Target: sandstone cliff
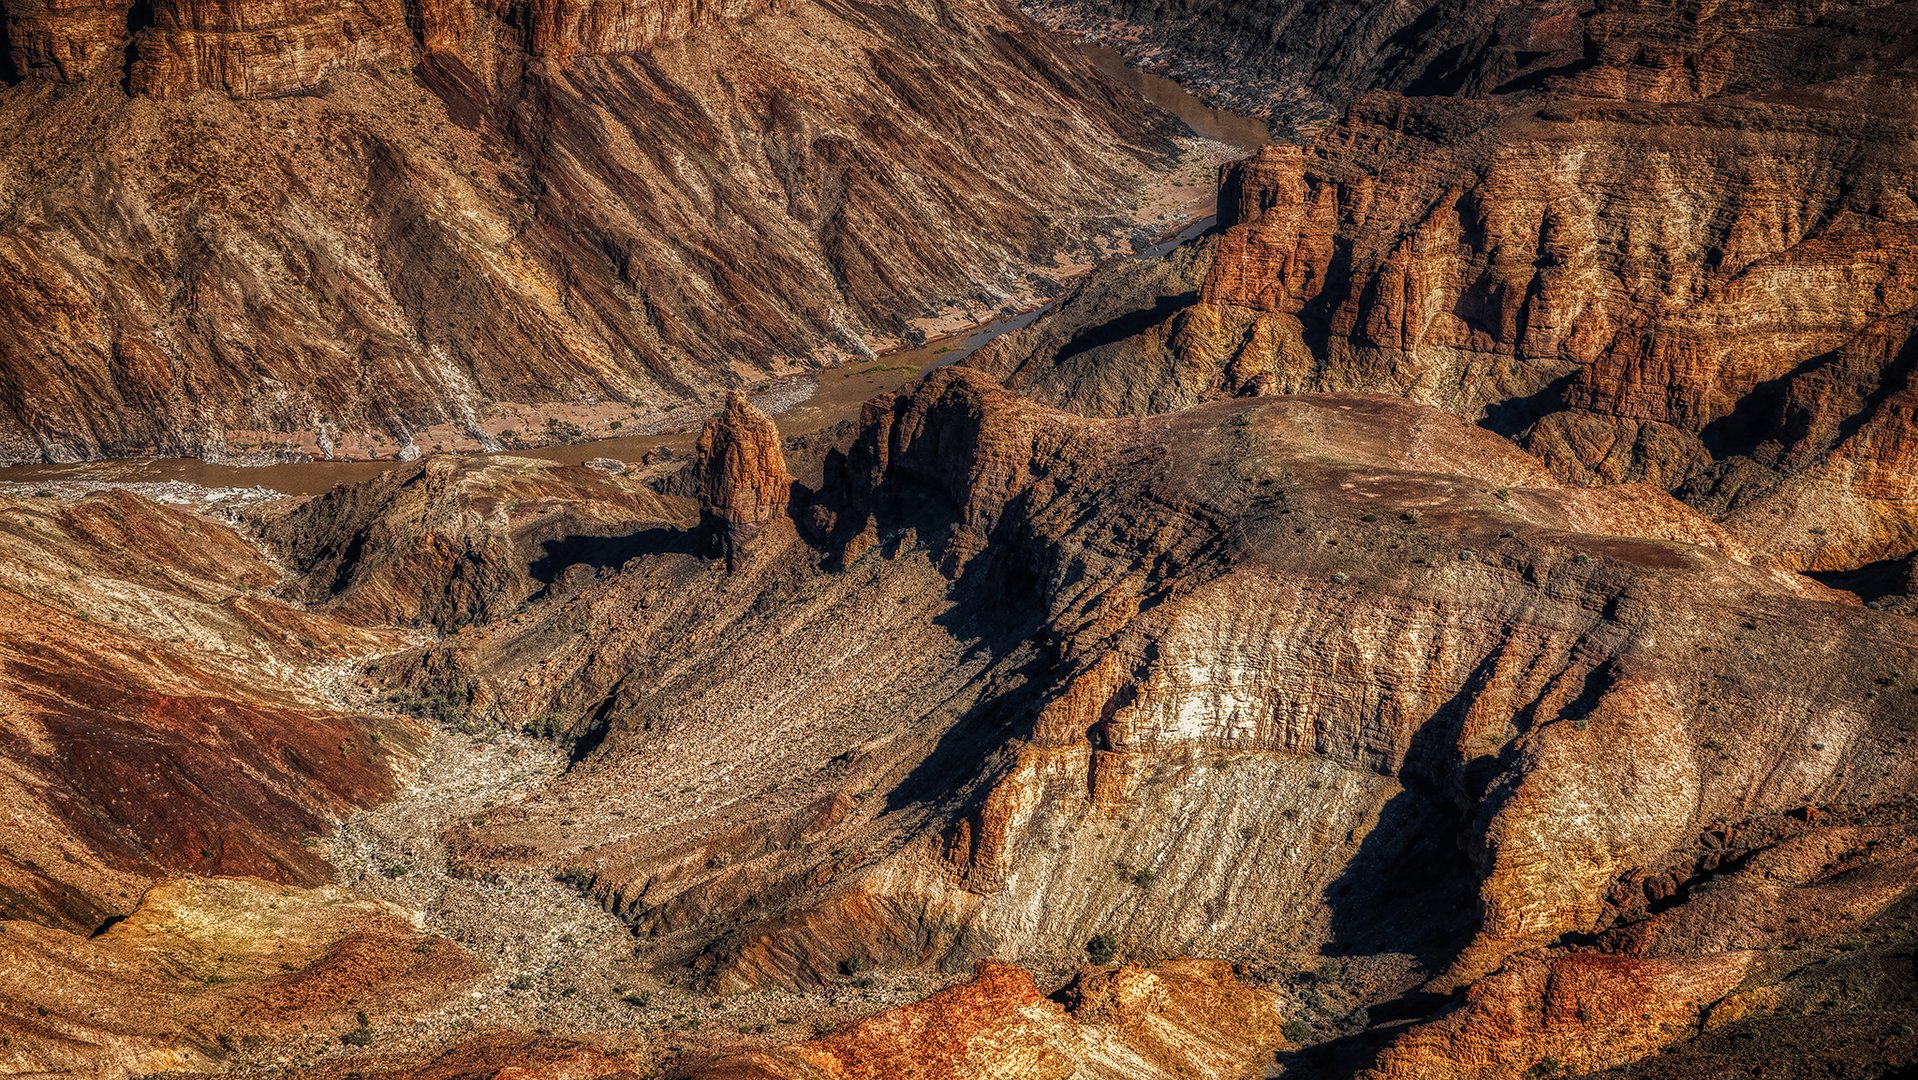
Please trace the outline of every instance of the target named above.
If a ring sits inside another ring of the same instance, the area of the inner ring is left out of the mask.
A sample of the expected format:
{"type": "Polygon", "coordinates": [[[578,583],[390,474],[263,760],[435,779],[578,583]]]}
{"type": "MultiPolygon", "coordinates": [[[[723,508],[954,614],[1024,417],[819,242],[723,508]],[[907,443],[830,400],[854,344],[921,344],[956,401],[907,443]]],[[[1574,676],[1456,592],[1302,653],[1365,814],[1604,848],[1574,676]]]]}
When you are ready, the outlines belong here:
{"type": "Polygon", "coordinates": [[[513,432],[542,425],[605,433],[612,421],[667,423],[666,411],[732,383],[848,356],[956,303],[984,313],[1047,284],[1040,263],[1126,226],[1112,215],[1173,152],[1156,116],[1066,44],[991,1],[928,12],[843,5],[528,4],[479,9],[463,3],[160,3],[106,9],[8,2],[4,17],[21,82],[0,89],[0,388],[0,458],[69,460],[105,454],[380,456],[514,442],[513,432]]]}
{"type": "MultiPolygon", "coordinates": [[[[1785,572],[1762,568],[1740,541],[1652,487],[1564,488],[1532,457],[1441,412],[1375,396],[1306,396],[1217,405],[1146,419],[1083,420],[1032,405],[971,372],[945,370],[899,399],[880,398],[805,514],[826,559],[790,535],[732,575],[673,554],[639,560],[539,611],[394,665],[475,678],[504,721],[556,714],[581,763],[561,783],[471,820],[451,837],[468,867],[577,864],[585,887],[650,941],[648,955],[724,989],[828,984],[850,965],[964,965],[983,955],[1058,965],[1102,935],[1127,955],[1219,954],[1255,969],[1283,971],[1324,948],[1360,957],[1402,956],[1436,994],[1472,983],[1521,1001],[1537,969],[1615,976],[1670,1000],[1675,1024],[1725,996],[1756,953],[1825,929],[1794,926],[1775,939],[1726,938],[1739,909],[1685,905],[1700,929],[1668,953],[1645,936],[1645,897],[1700,890],[1721,864],[1694,853],[1715,830],[1752,854],[1828,828],[1876,827],[1908,839],[1911,624],[1785,572]],[[1574,941],[1619,931],[1603,951],[1641,960],[1599,962],[1574,941]],[[639,779],[664,773],[685,779],[664,790],[639,779]],[[1810,805],[1823,824],[1789,826],[1810,805]]],[[[1844,859],[1809,848],[1792,873],[1864,918],[1908,886],[1901,839],[1867,857],[1888,888],[1865,888],[1844,859]]],[[[1549,1036],[1502,1041],[1500,1069],[1567,1055],[1549,1036]]],[[[1651,1031],[1581,1061],[1618,1063],[1676,1036],[1651,1031]]],[[[1393,1051],[1431,1076],[1440,1036],[1393,1051]]]]}
{"type": "Polygon", "coordinates": [[[1868,5],[1693,5],[1681,21],[1636,4],[1609,3],[1584,15],[1589,58],[1515,90],[1441,97],[1367,93],[1308,147],[1271,147],[1226,173],[1221,188],[1222,235],[1159,270],[1124,269],[1082,290],[1062,313],[976,361],[1045,399],[1099,416],[1179,407],[1223,395],[1348,389],[1391,393],[1441,406],[1519,440],[1568,481],[1655,483],[1707,512],[1781,567],[1839,572],[1907,556],[1918,538],[1903,461],[1909,440],[1913,221],[1905,195],[1913,137],[1905,45],[1915,30],[1901,9],[1868,5]]]}
{"type": "Polygon", "coordinates": [[[701,509],[701,526],[714,550],[734,566],[759,534],[783,519],[787,511],[793,479],[786,467],[780,434],[770,417],[752,405],[742,392],[730,392],[723,409],[705,424],[697,442],[691,467],[692,481],[701,509]]]}

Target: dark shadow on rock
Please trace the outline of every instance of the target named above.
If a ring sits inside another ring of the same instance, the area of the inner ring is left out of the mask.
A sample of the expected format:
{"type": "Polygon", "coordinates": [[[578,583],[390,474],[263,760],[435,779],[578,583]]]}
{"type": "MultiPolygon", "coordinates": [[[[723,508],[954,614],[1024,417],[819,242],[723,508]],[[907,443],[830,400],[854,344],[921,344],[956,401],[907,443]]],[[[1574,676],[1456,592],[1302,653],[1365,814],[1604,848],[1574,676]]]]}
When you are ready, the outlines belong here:
{"type": "Polygon", "coordinates": [[[1566,390],[1572,385],[1575,375],[1568,374],[1557,379],[1529,395],[1488,404],[1478,426],[1509,438],[1514,438],[1545,416],[1563,409],[1566,390]]]}
{"type": "Polygon", "coordinates": [[[1786,373],[1759,383],[1741,397],[1731,411],[1707,424],[1700,432],[1700,440],[1714,459],[1722,460],[1734,456],[1752,456],[1765,443],[1788,446],[1804,438],[1807,433],[1802,416],[1794,423],[1789,406],[1792,384],[1835,362],[1836,354],[1826,353],[1805,360],[1786,373]]]}
{"type": "Polygon", "coordinates": [[[1331,934],[1335,949],[1349,955],[1410,954],[1429,976],[1443,971],[1471,939],[1478,923],[1477,875],[1460,842],[1469,820],[1451,800],[1421,786],[1409,786],[1389,800],[1342,873],[1327,888],[1324,899],[1331,917],[1331,934]]]}
{"type": "Polygon", "coordinates": [[[529,576],[545,585],[551,585],[567,570],[574,566],[585,565],[596,569],[617,568],[634,558],[651,555],[674,554],[699,554],[700,538],[696,530],[661,526],[617,536],[574,535],[546,541],[541,546],[543,553],[528,566],[529,576]]]}
{"type": "Polygon", "coordinates": [[[1181,294],[1157,297],[1153,307],[1127,313],[1076,333],[1055,356],[1054,363],[1060,363],[1096,349],[1124,341],[1163,323],[1197,302],[1198,296],[1195,291],[1181,294]]]}
{"type": "Polygon", "coordinates": [[[122,68],[122,88],[130,97],[133,92],[133,70],[138,58],[138,41],[142,31],[152,27],[157,23],[152,0],[135,0],[128,8],[125,45],[122,68]]]}
{"type": "Polygon", "coordinates": [[[1852,569],[1827,571],[1809,571],[1807,576],[1829,587],[1851,593],[1866,603],[1890,597],[1902,597],[1910,594],[1914,575],[1912,554],[1872,562],[1852,569]]]}
{"type": "Polygon", "coordinates": [[[0,87],[13,86],[21,80],[21,74],[14,62],[8,28],[8,20],[0,16],[0,87]]]}

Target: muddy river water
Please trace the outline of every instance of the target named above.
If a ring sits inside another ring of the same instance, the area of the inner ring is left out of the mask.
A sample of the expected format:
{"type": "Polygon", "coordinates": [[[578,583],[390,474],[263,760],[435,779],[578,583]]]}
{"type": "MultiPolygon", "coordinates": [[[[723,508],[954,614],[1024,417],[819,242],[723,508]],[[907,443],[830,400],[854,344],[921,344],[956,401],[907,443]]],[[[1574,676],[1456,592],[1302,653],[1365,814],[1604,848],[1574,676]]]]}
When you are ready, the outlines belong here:
{"type": "MultiPolygon", "coordinates": [[[[757,403],[771,413],[785,435],[815,432],[845,419],[856,418],[862,403],[879,393],[898,388],[937,367],[958,361],[1000,335],[1027,325],[1045,313],[1042,306],[916,346],[890,351],[871,361],[847,364],[771,383],[753,395],[757,403]]],[[[26,464],[0,467],[0,485],[119,484],[156,485],[183,484],[216,489],[258,489],[286,495],[309,495],[401,467],[399,459],[298,461],[258,465],[218,464],[195,459],[142,458],[100,460],[67,464],[26,464]]],[[[1084,43],[1079,47],[1104,71],[1186,125],[1196,135],[1249,152],[1268,140],[1262,121],[1211,108],[1171,80],[1128,67],[1119,52],[1084,43]]],[[[696,424],[688,429],[511,451],[512,455],[579,464],[598,457],[634,463],[651,448],[690,449],[696,435],[696,424]]],[[[1212,227],[1213,218],[1202,218],[1136,253],[1143,258],[1157,257],[1212,227]]]]}

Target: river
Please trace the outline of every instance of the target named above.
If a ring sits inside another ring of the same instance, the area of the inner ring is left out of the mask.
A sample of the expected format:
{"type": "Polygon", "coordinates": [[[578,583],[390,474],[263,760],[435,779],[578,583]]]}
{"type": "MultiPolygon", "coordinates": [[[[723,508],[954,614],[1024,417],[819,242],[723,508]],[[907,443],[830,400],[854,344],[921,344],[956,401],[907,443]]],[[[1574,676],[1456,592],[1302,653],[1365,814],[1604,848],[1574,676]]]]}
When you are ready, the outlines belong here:
{"type": "MultiPolygon", "coordinates": [[[[405,464],[397,459],[296,461],[257,465],[235,465],[180,458],[132,458],[61,464],[25,464],[0,467],[0,490],[60,485],[135,485],[156,490],[170,486],[305,496],[384,473],[405,464]]],[[[857,416],[861,405],[875,395],[905,385],[937,367],[956,362],[1002,334],[1029,325],[1048,310],[1049,305],[1005,317],[921,345],[890,351],[871,361],[842,365],[773,382],[754,395],[755,402],[772,414],[784,435],[806,434],[857,416]]],[[[1249,152],[1269,140],[1263,121],[1211,108],[1171,80],[1126,66],[1123,56],[1111,49],[1082,42],[1079,47],[1105,72],[1184,124],[1196,135],[1249,152]]],[[[579,464],[595,458],[634,463],[654,447],[688,451],[697,435],[691,428],[676,431],[592,440],[508,452],[515,456],[579,464]]],[[[1156,258],[1208,230],[1216,219],[1206,216],[1136,253],[1139,258],[1156,258]]]]}

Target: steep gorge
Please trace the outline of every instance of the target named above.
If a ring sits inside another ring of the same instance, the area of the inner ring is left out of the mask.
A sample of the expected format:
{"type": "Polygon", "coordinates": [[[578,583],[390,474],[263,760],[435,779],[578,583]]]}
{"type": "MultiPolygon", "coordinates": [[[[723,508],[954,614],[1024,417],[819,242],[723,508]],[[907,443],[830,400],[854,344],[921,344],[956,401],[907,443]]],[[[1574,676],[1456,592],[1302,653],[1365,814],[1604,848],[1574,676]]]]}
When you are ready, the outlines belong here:
{"type": "Polygon", "coordinates": [[[65,5],[10,0],[3,14],[20,82],[0,92],[0,287],[0,456],[17,461],[135,455],[382,454],[491,446],[557,421],[603,434],[612,420],[648,421],[720,387],[860,354],[956,307],[980,314],[1052,286],[1053,261],[1130,232],[1128,205],[1176,153],[1160,118],[1064,42],[994,2],[922,7],[844,3],[766,5],[371,3],[65,5]]]}
{"type": "MultiPolygon", "coordinates": [[[[439,455],[305,499],[255,494],[202,513],[69,485],[0,496],[0,814],[0,1071],[349,1076],[1158,1077],[1884,1076],[1917,1060],[1918,640],[1909,596],[1867,605],[1818,574],[1909,575],[1910,6],[1833,2],[1453,6],[1276,2],[1125,9],[1201,58],[1220,34],[1243,94],[1282,79],[1307,96],[1266,110],[1281,122],[1346,110],[1308,146],[1274,146],[1222,174],[1220,231],[1158,259],[1109,264],[1028,329],[864,405],[857,422],[792,439],[739,392],[706,417],[693,453],[585,468],[501,455],[439,455]]],[[[38,200],[13,251],[67,250],[66,270],[166,348],[114,345],[109,376],[21,375],[22,392],[87,394],[145,363],[156,388],[182,335],[252,326],[251,352],[222,337],[168,407],[130,406],[94,434],[147,439],[138,417],[262,396],[257,348],[339,347],[331,362],[288,351],[279,370],[343,401],[400,400],[445,372],[383,357],[258,273],[303,234],[311,289],[448,349],[501,349],[539,394],[563,384],[592,326],[659,342],[658,401],[758,375],[688,365],[697,335],[819,335],[791,305],[782,238],[795,221],[840,303],[966,273],[1049,200],[1099,205],[1164,148],[1146,122],[1011,13],[984,7],[529,5],[157,10],[109,45],[93,8],[5,3],[20,84],[0,92],[0,114],[31,102],[37,146],[0,159],[38,200]],[[920,122],[960,129],[960,143],[901,136],[951,184],[934,190],[885,169],[878,136],[920,122]],[[647,297],[648,324],[601,302],[583,244],[647,297]],[[978,195],[993,210],[920,247],[932,208],[978,195]],[[1044,142],[1016,163],[946,157],[1016,136],[1044,142]],[[1007,88],[1061,105],[1039,121],[992,111],[1007,88]],[[678,308],[658,276],[711,239],[678,308]],[[97,152],[137,128],[162,167],[97,152]],[[511,189],[523,215],[489,233],[488,198],[511,189]],[[529,332],[514,299],[537,294],[555,319],[529,332]],[[340,189],[379,213],[318,214],[340,189]],[[1089,155],[1041,178],[1044,147],[1089,155]],[[342,159],[385,170],[337,187],[342,159]],[[70,255],[162,251],[157,263],[70,255]]],[[[539,414],[518,412],[472,351],[469,432],[539,414]]],[[[25,346],[92,340],[78,299],[25,346]]],[[[383,437],[428,449],[432,428],[407,419],[383,437]]]]}
{"type": "MultiPolygon", "coordinates": [[[[727,992],[831,984],[852,966],[963,968],[987,954],[1054,970],[1103,934],[1130,956],[1216,955],[1273,975],[1310,967],[1321,950],[1351,957],[1377,999],[1413,991],[1523,994],[1530,970],[1589,980],[1591,1026],[1512,1037],[1498,1061],[1517,1070],[1550,1057],[1596,1067],[1624,1062],[1675,1037],[1602,1004],[1624,984],[1645,987],[1682,1027],[1744,980],[1761,954],[1868,918],[1910,886],[1913,707],[1909,622],[1783,572],[1757,568],[1744,545],[1654,488],[1563,488],[1521,451],[1434,410],[1363,395],[1274,397],[1145,419],[1074,420],[953,369],[894,401],[878,400],[828,484],[723,562],[658,553],[394,667],[395,676],[472,682],[476,709],[510,728],[536,718],[576,748],[566,777],[460,827],[449,839],[464,864],[572,873],[648,942],[645,955],[727,992]],[[1726,876],[1738,904],[1665,909],[1727,855],[1776,862],[1764,876],[1726,876]],[[1750,904],[1802,905],[1817,894],[1819,919],[1746,926],[1750,904]]],[[[1472,1075],[1473,1062],[1414,1030],[1379,1062],[1389,1075],[1472,1075]]]]}

